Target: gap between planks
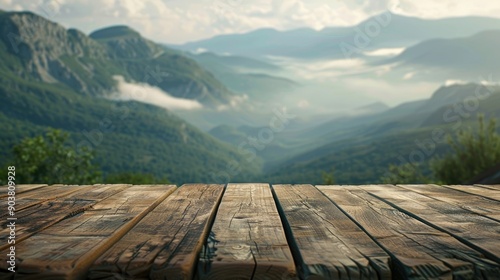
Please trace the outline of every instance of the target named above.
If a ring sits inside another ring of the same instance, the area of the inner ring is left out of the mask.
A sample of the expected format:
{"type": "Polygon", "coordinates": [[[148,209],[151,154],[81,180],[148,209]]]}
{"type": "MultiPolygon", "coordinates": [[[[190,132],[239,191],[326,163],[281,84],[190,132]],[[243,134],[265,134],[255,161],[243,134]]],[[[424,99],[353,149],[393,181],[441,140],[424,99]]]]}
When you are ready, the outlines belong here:
{"type": "MultiPolygon", "coordinates": [[[[392,194],[387,198],[380,197],[387,194],[381,191],[384,187],[378,186],[361,186],[356,188],[356,192],[362,189],[361,193],[365,192],[370,195],[366,197],[366,200],[373,199],[375,204],[382,202],[385,207],[392,208],[394,213],[401,213],[396,217],[404,219],[403,222],[410,218],[424,224],[428,227],[432,228],[432,230],[426,229],[414,233],[402,231],[405,234],[399,233],[412,240],[424,248],[423,253],[427,252],[426,246],[428,246],[423,238],[431,231],[436,231],[440,234],[430,234],[431,237],[426,237],[435,240],[431,242],[439,242],[434,239],[441,240],[449,240],[441,236],[451,234],[455,238],[473,248],[466,247],[464,250],[463,246],[457,245],[460,250],[454,251],[444,251],[440,253],[442,257],[435,258],[437,267],[431,266],[430,271],[424,266],[419,266],[418,262],[410,262],[411,259],[405,258],[403,254],[396,255],[387,249],[390,247],[387,242],[390,242],[391,237],[389,236],[380,235],[378,239],[376,238],[376,234],[368,234],[368,236],[382,246],[385,250],[389,252],[392,257],[396,259],[399,255],[399,264],[401,267],[401,263],[411,266],[417,266],[416,271],[421,270],[422,275],[430,275],[433,273],[437,273],[436,268],[442,269],[442,273],[446,274],[447,273],[455,274],[458,276],[471,275],[472,271],[478,271],[487,275],[491,273],[492,271],[498,275],[498,264],[492,263],[478,255],[473,249],[476,249],[482,252],[486,249],[486,254],[491,257],[491,250],[495,247],[491,247],[492,242],[488,243],[484,240],[476,240],[472,235],[465,235],[461,232],[456,232],[454,227],[450,228],[450,224],[436,219],[430,221],[426,218],[429,216],[433,218],[432,214],[438,214],[447,209],[451,211],[457,211],[460,213],[473,213],[481,215],[485,218],[496,219],[497,207],[494,203],[494,199],[490,194],[494,193],[494,197],[498,192],[495,187],[481,186],[476,186],[468,188],[464,186],[445,186],[442,188],[448,188],[451,192],[455,194],[453,197],[444,198],[445,191],[433,189],[433,187],[428,187],[426,190],[422,189],[420,193],[408,185],[405,190],[408,193],[399,193],[406,186],[395,187],[391,185],[392,190],[396,191],[398,195],[392,194]],[[419,206],[414,205],[407,203],[401,202],[401,198],[405,198],[407,200],[413,200],[423,197],[425,202],[419,206]],[[483,201],[476,198],[484,199],[487,201],[483,207],[477,204],[469,205],[473,201],[483,201]],[[431,193],[437,194],[436,192],[443,192],[438,197],[432,198],[431,193]],[[462,198],[464,199],[468,197],[473,197],[472,201],[462,202],[462,198]],[[463,268],[463,275],[459,275],[459,268],[463,268]],[[450,254],[454,253],[453,257],[449,258],[446,254],[450,254]],[[423,214],[418,215],[423,206],[423,214]],[[484,249],[485,241],[488,248],[484,249]],[[437,202],[438,206],[431,204],[437,202]],[[471,269],[471,264],[475,268],[471,269]],[[431,192],[426,194],[422,192],[431,192]],[[444,267],[438,263],[444,264],[444,267]],[[412,213],[416,211],[416,215],[412,213]],[[437,208],[430,207],[432,206],[437,207],[437,208]],[[434,210],[430,211],[429,208],[434,210]]],[[[49,207],[43,209],[49,209],[56,206],[61,207],[66,207],[65,203],[73,203],[67,198],[75,197],[88,191],[87,186],[79,186],[78,189],[72,190],[64,190],[63,186],[60,185],[55,187],[52,191],[41,193],[41,196],[35,195],[38,191],[46,190],[45,186],[41,185],[32,189],[29,187],[18,195],[25,200],[20,204],[23,206],[19,213],[23,213],[27,216],[33,215],[29,213],[36,213],[35,209],[41,209],[44,207],[49,207]],[[49,203],[53,203],[52,207],[49,203]],[[62,193],[61,191],[67,191],[62,193]]],[[[93,239],[104,238],[108,238],[108,242],[102,242],[100,249],[93,248],[88,252],[85,255],[82,248],[81,254],[87,256],[87,262],[80,260],[80,262],[76,261],[77,271],[66,272],[62,274],[58,273],[50,274],[45,274],[46,276],[53,277],[66,277],[80,275],[85,272],[88,267],[93,264],[90,261],[97,258],[109,250],[105,248],[110,248],[119,242],[135,227],[130,221],[120,228],[121,232],[115,237],[114,241],[109,241],[112,238],[98,235],[94,235],[93,239]],[[128,230],[123,230],[123,228],[127,228],[128,225],[128,230]]],[[[287,238],[286,233],[290,236],[294,233],[298,236],[308,230],[304,228],[296,227],[292,226],[293,222],[287,216],[284,205],[280,205],[280,195],[271,192],[271,198],[275,204],[275,212],[271,211],[271,213],[277,212],[276,207],[279,208],[278,219],[275,221],[280,221],[284,223],[279,225],[283,227],[282,229],[285,234],[285,239],[287,238]]],[[[304,256],[300,255],[300,247],[289,240],[287,241],[287,249],[289,243],[292,248],[293,254],[290,253],[292,263],[291,267],[288,259],[288,263],[285,267],[283,275],[287,276],[293,275],[295,267],[294,268],[293,259],[299,259],[299,262],[295,261],[299,270],[306,271],[309,269],[308,273],[310,274],[311,270],[317,269],[313,265],[305,269],[300,267],[303,263],[306,268],[307,266],[304,256]]],[[[68,216],[67,218],[65,217],[60,221],[56,221],[56,222],[48,220],[46,224],[42,224],[39,228],[32,232],[32,235],[38,238],[44,233],[50,232],[51,228],[55,226],[58,227],[65,223],[72,218],[77,218],[81,216],[81,214],[75,217],[68,216]]],[[[259,267],[258,259],[253,256],[253,260],[252,259],[253,267],[249,277],[258,278],[259,274],[264,264],[265,267],[265,262],[261,262],[259,267]]],[[[192,262],[187,261],[188,265],[186,270],[186,265],[180,265],[181,274],[189,278],[189,276],[192,271],[192,262]],[[186,274],[185,271],[189,271],[186,274]]],[[[146,211],[140,212],[144,218],[140,218],[135,221],[135,225],[141,223],[145,218],[147,216],[156,209],[158,206],[150,208],[150,211],[146,211]]],[[[211,232],[208,239],[211,241],[213,246],[219,246],[220,240],[216,239],[217,235],[214,236],[215,232],[211,232]]],[[[251,208],[255,212],[251,214],[245,213],[244,214],[256,217],[260,210],[262,215],[267,215],[267,211],[262,212],[262,208],[254,209],[256,208],[251,208]]],[[[202,231],[205,230],[203,234],[197,234],[198,240],[202,236],[201,241],[206,239],[207,228],[210,228],[210,222],[207,222],[209,226],[205,226],[202,231]]],[[[30,268],[29,264],[28,268],[25,272],[24,276],[29,276],[35,278],[39,278],[31,273],[30,269],[36,270],[36,265],[30,268]]],[[[210,266],[209,269],[208,274],[203,274],[203,273],[207,273],[206,267],[201,270],[202,274],[201,275],[210,278],[212,266],[210,266]]],[[[82,201],[82,205],[72,205],[77,209],[84,209],[81,207],[87,207],[89,206],[82,201]]],[[[336,204],[335,199],[329,198],[333,201],[332,206],[339,207],[345,213],[347,213],[345,209],[336,204]]],[[[255,188],[256,184],[249,184],[243,185],[229,184],[236,186],[250,186],[250,189],[255,188]]],[[[355,218],[348,215],[353,222],[357,225],[362,225],[355,218]]],[[[445,211],[447,213],[444,217],[449,214],[457,221],[457,215],[452,212],[449,213],[445,211]]],[[[166,270],[162,270],[160,265],[158,271],[160,273],[156,275],[164,275],[166,270]]],[[[55,208],[60,218],[60,216],[65,211],[56,209],[63,209],[61,208],[55,208]]],[[[249,206],[255,202],[252,196],[253,191],[249,193],[251,197],[249,206]]],[[[351,271],[349,265],[341,268],[347,273],[346,271],[351,271]]],[[[195,239],[188,237],[192,240],[187,244],[198,244],[195,239]]],[[[266,199],[262,204],[267,206],[263,207],[266,209],[269,208],[266,199]]],[[[111,211],[110,208],[102,208],[98,211],[111,211]]],[[[225,195],[220,197],[220,201],[216,203],[217,205],[224,200],[225,195]]],[[[312,210],[308,210],[310,215],[318,215],[312,210]]],[[[495,241],[495,235],[486,235],[495,241]]],[[[324,267],[320,267],[317,271],[321,274],[324,267]]],[[[53,238],[62,238],[54,233],[53,233],[53,238]]],[[[84,234],[85,238],[91,238],[92,234],[89,236],[84,234]]],[[[215,216],[214,225],[217,223],[217,216],[215,216]]],[[[195,251],[198,250],[198,245],[194,245],[195,251]]],[[[316,252],[327,253],[328,249],[324,252],[319,250],[316,252]]],[[[192,254],[186,259],[193,259],[192,254]]],[[[217,261],[216,256],[212,256],[212,259],[217,261]]],[[[31,237],[24,241],[30,242],[31,237]]],[[[271,188],[266,184],[263,186],[267,186],[267,190],[271,188]]],[[[278,266],[283,266],[283,263],[278,263],[278,266]]],[[[161,205],[162,201],[159,201],[157,205],[161,205]]],[[[253,255],[254,251],[250,250],[250,253],[253,255]]],[[[335,188],[343,188],[339,186],[335,186],[335,188]]],[[[100,201],[96,201],[97,205],[99,205],[100,201]]],[[[323,206],[327,208],[331,208],[331,206],[323,206]]],[[[452,241],[447,244],[454,244],[452,241]]],[[[317,187],[321,190],[321,185],[317,187]]],[[[442,245],[444,241],[439,241],[442,245]]],[[[89,243],[89,247],[94,244],[89,243]]],[[[202,260],[201,264],[207,260],[202,260]]],[[[167,199],[166,195],[163,202],[167,199]]],[[[187,262],[179,262],[184,264],[187,262]]],[[[263,195],[268,197],[268,194],[263,195]]],[[[229,221],[229,226],[232,224],[229,221]]],[[[251,226],[248,230],[251,231],[251,226]]],[[[200,267],[197,271],[200,272],[200,267]]],[[[150,268],[150,271],[155,270],[150,268]]],[[[240,271],[245,271],[245,268],[240,271]]],[[[337,274],[342,276],[342,273],[337,274]]],[[[362,228],[366,231],[365,227],[362,228]]],[[[272,188],[274,192],[274,186],[272,188]]],[[[245,208],[245,205],[241,206],[245,208]]],[[[234,214],[232,218],[235,218],[234,214]]],[[[224,226],[224,223],[220,224],[224,226]]],[[[83,243],[84,239],[81,239],[83,243]]],[[[498,243],[498,238],[496,242],[498,243]]],[[[26,239],[28,236],[23,239],[26,239]]],[[[306,197],[305,201],[307,201],[306,197]]],[[[435,262],[433,261],[429,263],[435,262]]]]}
{"type": "Polygon", "coordinates": [[[299,270],[301,279],[391,279],[389,256],[360,228],[319,190],[311,185],[273,185],[273,194],[287,234],[287,238],[295,258],[295,262],[299,270]]]}
{"type": "Polygon", "coordinates": [[[215,218],[207,243],[207,249],[201,257],[197,275],[198,279],[296,279],[296,274],[294,260],[288,244],[277,208],[273,198],[269,184],[228,184],[215,218]]]}
{"type": "MultiPolygon", "coordinates": [[[[91,211],[87,211],[59,222],[32,236],[17,246],[16,251],[20,261],[17,268],[17,276],[26,279],[35,279],[46,277],[53,279],[83,279],[87,272],[88,267],[103,253],[124,235],[148,213],[153,209],[175,190],[175,186],[155,185],[157,186],[131,186],[120,192],[97,203],[91,211]],[[26,258],[21,256],[31,256],[26,258]]],[[[3,250],[0,257],[3,269],[6,252],[3,250]]]]}
{"type": "Polygon", "coordinates": [[[458,206],[405,189],[398,187],[391,188],[390,191],[382,186],[362,186],[361,188],[366,191],[407,215],[412,217],[436,229],[449,234],[461,242],[474,249],[482,253],[492,260],[498,263],[500,262],[500,254],[498,240],[500,229],[500,223],[458,206]]]}
{"type": "MultiPolygon", "coordinates": [[[[450,235],[427,225],[370,194],[364,187],[352,186],[317,186],[325,194],[357,223],[361,226],[366,233],[391,255],[393,266],[393,272],[397,278],[410,279],[415,277],[426,278],[481,278],[485,276],[494,277],[500,273],[500,269],[496,263],[483,257],[481,253],[463,244],[450,235]]],[[[380,190],[392,192],[396,186],[373,186],[380,190]]]]}
{"type": "Polygon", "coordinates": [[[193,184],[180,187],[150,212],[135,226],[108,250],[97,259],[90,269],[89,279],[117,278],[126,277],[136,279],[162,279],[166,278],[179,279],[191,279],[203,244],[208,235],[217,208],[224,192],[224,185],[213,185],[193,184]]]}

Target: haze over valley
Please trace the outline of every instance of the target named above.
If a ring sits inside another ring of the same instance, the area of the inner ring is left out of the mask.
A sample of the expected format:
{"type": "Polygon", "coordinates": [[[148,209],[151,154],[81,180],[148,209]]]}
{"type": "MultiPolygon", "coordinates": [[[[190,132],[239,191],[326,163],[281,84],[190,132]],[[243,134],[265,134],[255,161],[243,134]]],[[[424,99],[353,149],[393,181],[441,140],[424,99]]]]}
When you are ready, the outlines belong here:
{"type": "MultiPolygon", "coordinates": [[[[500,118],[500,18],[479,12],[467,14],[454,10],[436,17],[407,14],[403,0],[396,6],[370,7],[363,1],[363,6],[350,8],[357,21],[325,21],[320,29],[304,16],[299,23],[285,21],[282,13],[273,17],[255,9],[254,18],[247,14],[222,25],[214,23],[210,38],[197,33],[178,35],[147,36],[158,26],[139,24],[136,14],[131,19],[132,26],[105,18],[102,26],[89,30],[95,23],[86,24],[67,17],[75,11],[77,0],[48,5],[54,13],[42,13],[39,6],[23,3],[16,6],[8,1],[0,2],[0,117],[4,131],[0,138],[1,164],[8,164],[13,158],[12,147],[24,138],[42,134],[49,128],[56,128],[69,133],[76,154],[85,147],[91,150],[104,175],[127,172],[147,173],[159,178],[166,176],[172,183],[268,181],[272,183],[323,183],[325,174],[333,173],[338,184],[361,184],[380,183],[389,166],[418,162],[423,174],[430,174],[428,163],[451,151],[445,139],[468,127],[475,127],[479,114],[489,118],[500,118]],[[276,19],[276,26],[264,26],[258,19],[276,19]],[[255,29],[245,25],[249,18],[256,19],[255,29]]],[[[162,3],[173,10],[183,8],[167,1],[149,1],[154,4],[162,3]]],[[[325,6],[334,9],[348,9],[337,2],[335,7],[325,6]]],[[[315,10],[300,1],[304,11],[315,10]]],[[[216,4],[202,3],[199,7],[211,7],[216,4]]],[[[289,7],[289,17],[294,18],[293,9],[289,7]]]]}

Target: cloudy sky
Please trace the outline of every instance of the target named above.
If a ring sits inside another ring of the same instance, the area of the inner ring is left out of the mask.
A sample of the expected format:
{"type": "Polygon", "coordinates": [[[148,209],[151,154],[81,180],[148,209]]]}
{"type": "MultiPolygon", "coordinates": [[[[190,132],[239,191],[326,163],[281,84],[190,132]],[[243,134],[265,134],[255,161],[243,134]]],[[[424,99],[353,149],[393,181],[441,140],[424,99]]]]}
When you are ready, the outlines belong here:
{"type": "Polygon", "coordinates": [[[181,43],[210,37],[220,34],[245,32],[264,27],[270,27],[282,30],[304,27],[319,29],[328,26],[342,26],[355,24],[370,16],[388,10],[400,14],[425,18],[437,18],[472,15],[500,17],[500,1],[494,0],[471,1],[467,0],[355,0],[230,0],[62,0],[0,0],[0,9],[9,10],[29,10],[69,27],[77,28],[87,33],[103,27],[119,24],[126,24],[139,31],[147,37],[159,42],[172,43],[181,43]]]}

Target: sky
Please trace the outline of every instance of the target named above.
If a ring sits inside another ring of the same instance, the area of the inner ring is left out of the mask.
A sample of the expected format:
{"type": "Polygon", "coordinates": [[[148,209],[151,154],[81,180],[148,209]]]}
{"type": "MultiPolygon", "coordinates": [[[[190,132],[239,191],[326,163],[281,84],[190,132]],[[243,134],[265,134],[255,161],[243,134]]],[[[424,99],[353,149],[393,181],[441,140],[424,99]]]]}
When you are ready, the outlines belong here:
{"type": "Polygon", "coordinates": [[[261,28],[274,28],[280,30],[308,27],[319,30],[325,27],[354,25],[369,17],[389,10],[394,13],[430,19],[474,15],[481,16],[500,17],[500,1],[496,0],[473,1],[467,0],[344,0],[198,0],[30,0],[0,0],[0,10],[28,10],[39,14],[68,28],[76,28],[86,33],[108,26],[122,24],[128,25],[148,38],[158,42],[178,44],[207,38],[222,34],[242,33],[261,28]]]}

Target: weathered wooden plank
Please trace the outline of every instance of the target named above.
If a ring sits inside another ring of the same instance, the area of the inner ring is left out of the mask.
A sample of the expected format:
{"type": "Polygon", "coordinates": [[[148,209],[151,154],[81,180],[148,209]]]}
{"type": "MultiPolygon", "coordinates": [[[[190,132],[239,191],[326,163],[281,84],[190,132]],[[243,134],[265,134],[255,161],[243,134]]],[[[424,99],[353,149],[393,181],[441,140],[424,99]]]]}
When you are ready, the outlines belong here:
{"type": "Polygon", "coordinates": [[[476,187],[480,187],[484,188],[489,189],[500,191],[500,185],[482,185],[478,184],[480,185],[475,185],[476,187]]]}
{"type": "Polygon", "coordinates": [[[129,277],[135,279],[191,279],[202,247],[210,229],[219,202],[222,197],[224,185],[207,185],[197,184],[182,186],[149,213],[131,230],[99,258],[95,261],[90,269],[89,278],[94,279],[129,277]]]}
{"type": "MultiPolygon", "coordinates": [[[[54,200],[44,201],[27,208],[15,212],[16,236],[16,244],[18,244],[30,236],[50,226],[67,218],[82,212],[90,208],[96,203],[128,187],[127,185],[95,185],[88,188],[83,188],[63,198],[58,198],[54,200]]],[[[6,242],[11,230],[6,227],[10,221],[3,220],[0,232],[0,251],[11,246],[6,242]]]]}
{"type": "Polygon", "coordinates": [[[200,261],[198,276],[202,279],[289,279],[294,278],[296,274],[294,262],[270,188],[268,184],[229,184],[226,189],[213,224],[210,237],[200,261]]]}
{"type": "Polygon", "coordinates": [[[473,195],[453,189],[435,185],[398,185],[399,187],[436,199],[455,205],[462,208],[495,220],[500,223],[500,202],[479,196],[473,195]]]}
{"type": "MultiPolygon", "coordinates": [[[[21,185],[16,185],[15,188],[16,195],[34,190],[48,186],[45,184],[19,184],[21,185]]],[[[0,198],[3,198],[8,196],[7,192],[4,192],[0,194],[0,198]]],[[[8,186],[2,186],[2,189],[7,189],[8,186]]]]}
{"type": "Polygon", "coordinates": [[[43,200],[57,198],[62,197],[75,192],[81,189],[91,187],[88,185],[67,185],[55,184],[57,185],[52,185],[42,188],[34,190],[30,192],[26,192],[19,194],[18,198],[23,199],[43,200]]]}
{"type": "Polygon", "coordinates": [[[500,252],[499,248],[500,232],[500,223],[485,217],[476,214],[470,211],[448,203],[394,186],[395,187],[371,186],[363,186],[362,188],[377,197],[378,197],[402,212],[453,236],[469,246],[479,251],[496,262],[500,262],[500,252]]]}
{"type": "Polygon", "coordinates": [[[390,258],[376,243],[322,193],[316,188],[311,185],[273,185],[272,189],[276,193],[278,207],[282,212],[282,217],[286,222],[285,230],[288,231],[292,252],[299,261],[298,268],[301,279],[344,279],[379,279],[391,279],[390,258]]]}
{"type": "MultiPolygon", "coordinates": [[[[425,279],[434,278],[475,279],[482,279],[482,277],[494,277],[500,273],[500,269],[496,263],[483,257],[482,254],[464,245],[448,234],[433,228],[409,216],[386,203],[374,197],[359,187],[351,186],[318,186],[319,189],[329,197],[342,209],[349,215],[393,257],[394,272],[397,279],[425,279]]],[[[386,186],[389,193],[394,186],[386,186]]]]}
{"type": "MultiPolygon", "coordinates": [[[[80,186],[70,185],[53,185],[45,187],[39,188],[34,190],[21,193],[16,195],[16,203],[15,208],[16,212],[50,200],[64,197],[81,190],[88,189],[92,187],[87,185],[80,186]]],[[[8,213],[4,212],[0,215],[0,219],[5,219],[8,213]]]]}
{"type": "MultiPolygon", "coordinates": [[[[29,279],[36,279],[45,277],[49,279],[73,279],[85,277],[86,271],[91,264],[134,226],[149,212],[175,190],[176,186],[132,186],[95,204],[92,208],[80,214],[66,219],[30,237],[16,247],[16,254],[18,258],[17,277],[29,279]]],[[[5,267],[5,261],[6,251],[1,251],[0,256],[1,268],[5,267]]]]}
{"type": "Polygon", "coordinates": [[[470,194],[481,196],[490,199],[495,200],[500,202],[500,190],[498,191],[492,188],[472,186],[456,185],[445,185],[447,186],[442,186],[444,187],[452,189],[470,194]]]}

